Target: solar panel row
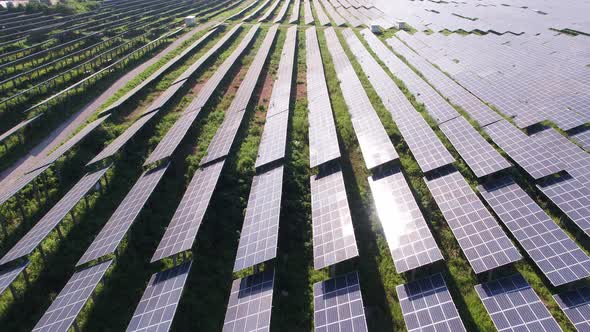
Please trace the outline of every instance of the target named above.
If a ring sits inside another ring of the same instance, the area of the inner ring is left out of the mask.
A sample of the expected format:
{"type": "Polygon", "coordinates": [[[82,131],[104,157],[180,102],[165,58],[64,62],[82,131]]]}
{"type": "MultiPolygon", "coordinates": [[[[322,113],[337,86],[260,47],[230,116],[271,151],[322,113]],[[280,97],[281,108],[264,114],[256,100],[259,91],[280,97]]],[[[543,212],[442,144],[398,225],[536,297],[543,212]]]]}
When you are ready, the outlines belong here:
{"type": "Polygon", "coordinates": [[[273,21],[273,23],[277,23],[281,22],[284,18],[290,4],[290,0],[285,0],[283,5],[280,9],[275,18],[273,21]]]}
{"type": "Polygon", "coordinates": [[[251,20],[261,12],[271,1],[272,0],[266,0],[258,7],[252,12],[245,17],[244,17],[243,21],[247,21],[251,20]]]}
{"type": "Polygon", "coordinates": [[[554,286],[557,286],[590,276],[590,257],[561,229],[553,221],[532,199],[510,177],[506,177],[478,187],[483,197],[529,255],[542,272],[554,286]]]}
{"type": "Polygon", "coordinates": [[[24,260],[17,265],[10,267],[6,267],[0,270],[0,295],[2,295],[6,289],[10,287],[11,284],[26,267],[28,266],[29,262],[28,260],[24,260]]]}
{"type": "Polygon", "coordinates": [[[398,159],[399,157],[391,141],[371,103],[363,87],[343,49],[333,28],[329,28],[324,31],[328,48],[333,60],[334,66],[339,80],[342,93],[348,108],[354,130],[362,152],[366,167],[370,169],[398,159]]]}
{"type": "Polygon", "coordinates": [[[167,163],[156,168],[144,172],[139,178],[112,215],[106,224],[80,259],[76,265],[79,266],[106,255],[113,253],[138,215],[169,166],[167,163]]]}
{"type": "Polygon", "coordinates": [[[267,10],[258,20],[258,22],[262,22],[268,20],[271,15],[278,6],[280,2],[280,0],[275,0],[267,10]]]}
{"type": "Polygon", "coordinates": [[[4,203],[14,196],[18,192],[27,185],[37,178],[41,174],[51,166],[50,164],[38,168],[23,175],[12,183],[10,183],[4,191],[0,193],[0,205],[4,203]]]}
{"type": "Polygon", "coordinates": [[[289,23],[293,24],[297,22],[299,20],[300,6],[301,0],[295,0],[292,10],[289,20],[289,23]]]}
{"type": "Polygon", "coordinates": [[[247,107],[261,74],[262,69],[265,63],[276,35],[278,29],[278,25],[273,25],[269,30],[236,93],[232,102],[226,112],[224,120],[208,147],[206,156],[201,160],[200,165],[204,165],[211,162],[228,155],[241,124],[247,107]]]}
{"type": "Polygon", "coordinates": [[[371,176],[368,180],[380,221],[393,258],[397,273],[405,272],[443,259],[442,255],[431,233],[408,184],[400,168],[396,167],[384,172],[371,176]]]}
{"type": "Polygon", "coordinates": [[[405,97],[402,91],[398,89],[395,83],[380,66],[365,48],[351,29],[345,29],[343,34],[352,52],[361,65],[369,80],[375,90],[380,97],[384,105],[391,114],[399,130],[423,172],[427,172],[454,162],[454,159],[421,115],[417,113],[411,104],[405,97]]]}
{"type": "Polygon", "coordinates": [[[566,291],[554,296],[555,300],[561,309],[579,332],[582,332],[590,330],[590,315],[588,314],[590,311],[590,287],[583,287],[566,291]]]}
{"type": "Polygon", "coordinates": [[[317,17],[320,24],[320,25],[325,26],[330,25],[330,20],[323,8],[321,6],[318,0],[312,0],[313,4],[314,9],[315,7],[316,17],[317,17]]]}
{"type": "Polygon", "coordinates": [[[335,165],[319,174],[310,178],[311,186],[313,242],[314,262],[315,269],[320,269],[354,257],[358,256],[358,251],[344,183],[343,175],[339,165],[335,165]]]}
{"type": "Polygon", "coordinates": [[[447,173],[439,172],[432,177],[424,179],[429,190],[450,227],[472,268],[478,274],[517,261],[523,258],[494,218],[485,207],[463,177],[457,170],[447,173]]]}
{"type": "Polygon", "coordinates": [[[313,14],[312,13],[311,4],[310,0],[303,0],[304,4],[304,23],[307,25],[313,24],[314,20],[313,14]]]}
{"type": "Polygon", "coordinates": [[[0,260],[0,265],[2,265],[27,255],[31,253],[59,223],[66,215],[90,189],[94,187],[95,185],[111,166],[108,166],[101,169],[87,173],[41,218],[0,260]]]}
{"type": "Polygon", "coordinates": [[[346,21],[334,8],[327,0],[321,0],[321,4],[324,6],[325,10],[333,20],[337,27],[338,26],[344,26],[346,23],[346,21]]]}
{"type": "Polygon", "coordinates": [[[324,70],[315,28],[313,27],[306,30],[306,39],[307,89],[308,107],[310,163],[310,167],[315,167],[329,161],[340,157],[340,153],[337,135],[327,85],[325,79],[324,70]]]}

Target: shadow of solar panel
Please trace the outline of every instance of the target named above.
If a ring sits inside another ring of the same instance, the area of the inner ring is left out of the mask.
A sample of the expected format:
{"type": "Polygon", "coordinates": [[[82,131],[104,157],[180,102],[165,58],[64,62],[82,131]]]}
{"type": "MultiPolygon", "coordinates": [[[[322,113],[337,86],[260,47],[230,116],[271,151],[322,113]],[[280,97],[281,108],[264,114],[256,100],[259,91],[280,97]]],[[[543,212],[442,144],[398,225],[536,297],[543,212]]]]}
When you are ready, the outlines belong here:
{"type": "Polygon", "coordinates": [[[254,177],[239,242],[237,254],[234,266],[234,272],[247,268],[266,261],[276,257],[282,191],[283,175],[283,166],[279,166],[254,177]]]}
{"type": "Polygon", "coordinates": [[[550,281],[552,285],[557,286],[590,276],[590,257],[561,229],[553,221],[511,178],[506,177],[478,188],[484,198],[506,226],[512,233],[543,273],[550,281]]]}
{"type": "Polygon", "coordinates": [[[373,107],[364,89],[343,49],[333,28],[328,28],[324,32],[328,48],[333,60],[335,69],[340,82],[340,87],[351,117],[352,124],[362,152],[366,167],[371,169],[399,158],[399,157],[393,145],[373,107]]]}
{"type": "Polygon", "coordinates": [[[512,165],[494,149],[462,116],[440,124],[440,128],[451,143],[477,177],[482,177],[499,171],[507,168],[512,165]]]}
{"type": "Polygon", "coordinates": [[[44,331],[67,332],[75,320],[77,316],[111,264],[112,259],[77,272],[72,276],[34,328],[33,331],[44,331]]]}
{"type": "Polygon", "coordinates": [[[398,285],[396,289],[406,327],[409,332],[416,331],[447,331],[451,332],[466,331],[453,301],[453,300],[441,273],[402,285],[398,285]]]}
{"type": "Polygon", "coordinates": [[[183,291],[184,286],[192,264],[192,260],[167,270],[157,273],[152,276],[127,328],[126,332],[137,331],[169,331],[172,322],[183,291]]]}
{"type": "Polygon", "coordinates": [[[126,233],[133,223],[165,172],[169,164],[165,164],[154,169],[144,172],[139,178],[115,211],[106,224],[80,259],[76,265],[79,266],[93,260],[114,252],[126,233]]]}
{"type": "Polygon", "coordinates": [[[561,329],[555,320],[551,315],[538,296],[522,276],[519,274],[475,286],[475,289],[487,310],[498,331],[521,331],[525,329],[529,331],[561,331],[561,329]]]}
{"type": "Polygon", "coordinates": [[[359,280],[357,271],[314,284],[314,331],[319,332],[343,332],[347,331],[362,332],[368,331],[359,280]]]}
{"type": "Polygon", "coordinates": [[[486,132],[499,147],[503,150],[534,179],[538,179],[558,172],[563,170],[563,164],[558,160],[554,156],[547,148],[515,127],[505,120],[502,120],[489,125],[484,128],[486,132]]]}
{"type": "Polygon", "coordinates": [[[587,313],[590,312],[590,287],[582,287],[564,292],[553,296],[558,305],[575,327],[578,332],[590,331],[590,315],[587,313]]]}
{"type": "Polygon", "coordinates": [[[153,262],[176,254],[191,248],[214,191],[225,161],[223,160],[199,169],[195,173],[170,223],[151,260],[153,262]]]}
{"type": "Polygon", "coordinates": [[[238,279],[233,282],[222,331],[225,332],[258,332],[270,330],[273,291],[274,285],[274,270],[268,270],[240,279],[238,279]]]}
{"type": "Polygon", "coordinates": [[[0,261],[0,266],[21,257],[25,256],[31,253],[59,223],[66,215],[78,202],[100,179],[109,168],[108,166],[96,171],[87,173],[41,218],[4,256],[0,261]]]}
{"type": "Polygon", "coordinates": [[[441,171],[429,178],[424,179],[428,188],[461,247],[474,272],[478,274],[522,259],[521,255],[494,218],[485,207],[460,173],[456,170],[446,173],[441,171]]]}
{"type": "Polygon", "coordinates": [[[405,272],[428,264],[443,259],[442,255],[432,235],[409,187],[400,169],[396,168],[374,175],[368,179],[378,215],[393,258],[397,273],[405,272]]]}
{"type": "Polygon", "coordinates": [[[17,277],[24,269],[28,266],[29,262],[28,260],[24,260],[24,261],[12,267],[0,269],[0,294],[1,296],[4,292],[17,277]]]}
{"type": "Polygon", "coordinates": [[[548,179],[536,186],[564,213],[581,229],[588,235],[590,235],[590,188],[586,187],[579,181],[568,174],[564,174],[558,178],[548,179]]]}
{"type": "Polygon", "coordinates": [[[310,167],[315,167],[329,161],[340,157],[340,153],[334,120],[327,87],[325,80],[324,71],[316,33],[316,29],[314,27],[306,29],[307,96],[308,94],[309,124],[309,138],[310,160],[310,167]]]}
{"type": "Polygon", "coordinates": [[[342,173],[338,164],[331,169],[310,178],[311,186],[314,264],[315,269],[320,269],[354,257],[358,256],[358,252],[342,173]]]}

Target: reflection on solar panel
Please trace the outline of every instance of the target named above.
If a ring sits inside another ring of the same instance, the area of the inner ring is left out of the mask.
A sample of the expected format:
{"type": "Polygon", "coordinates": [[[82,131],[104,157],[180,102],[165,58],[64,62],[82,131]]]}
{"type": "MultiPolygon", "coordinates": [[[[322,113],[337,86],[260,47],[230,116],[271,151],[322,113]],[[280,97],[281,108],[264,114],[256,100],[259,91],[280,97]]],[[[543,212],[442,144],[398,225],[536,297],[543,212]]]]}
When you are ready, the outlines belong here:
{"type": "Polygon", "coordinates": [[[376,167],[399,158],[399,157],[390,139],[364,90],[364,89],[344,51],[333,28],[328,28],[324,32],[328,48],[333,60],[335,69],[340,82],[340,86],[344,98],[348,108],[354,130],[358,140],[367,169],[372,169],[376,167]]]}
{"type": "Polygon", "coordinates": [[[299,19],[300,8],[300,4],[301,0],[295,0],[292,10],[291,17],[290,15],[289,22],[290,24],[296,23],[299,19]]]}
{"type": "Polygon", "coordinates": [[[237,255],[234,266],[234,272],[247,268],[266,261],[276,257],[278,234],[283,178],[283,166],[279,166],[264,173],[254,176],[240,238],[237,255]]]}
{"type": "Polygon", "coordinates": [[[72,276],[59,294],[32,331],[44,331],[67,332],[88,299],[112,262],[112,259],[77,272],[72,276]]]}
{"type": "Polygon", "coordinates": [[[408,283],[404,285],[397,285],[396,290],[408,332],[416,331],[454,331],[452,332],[466,331],[441,273],[429,277],[408,283]]]}
{"type": "Polygon", "coordinates": [[[1,296],[4,292],[17,277],[28,265],[30,261],[25,260],[19,264],[9,268],[5,268],[0,271],[0,294],[1,296]]]}
{"type": "Polygon", "coordinates": [[[475,286],[477,292],[498,331],[561,331],[561,329],[555,320],[551,315],[538,296],[522,276],[519,274],[475,286]]]}
{"type": "Polygon", "coordinates": [[[477,177],[482,177],[499,171],[507,168],[512,165],[494,149],[469,123],[466,119],[461,116],[441,124],[440,128],[451,143],[477,177]]]}
{"type": "Polygon", "coordinates": [[[274,270],[268,270],[240,279],[238,279],[233,282],[224,322],[223,328],[223,332],[239,332],[269,331],[271,319],[272,300],[274,284],[274,270]]]}
{"type": "Polygon", "coordinates": [[[96,183],[104,174],[110,166],[95,171],[87,173],[71,188],[61,200],[57,202],[55,206],[40,219],[26,235],[21,238],[15,246],[10,249],[0,261],[0,265],[2,265],[31,253],[59,223],[65,216],[78,202],[96,183]]]}
{"type": "Polygon", "coordinates": [[[51,164],[40,167],[35,169],[35,170],[25,174],[9,185],[5,190],[0,193],[0,205],[7,201],[23,188],[37,178],[37,177],[51,166],[51,164]]]}
{"type": "Polygon", "coordinates": [[[347,331],[362,332],[368,331],[364,309],[358,274],[357,272],[353,272],[321,282],[314,283],[314,323],[316,332],[343,332],[347,331]]]}
{"type": "Polygon", "coordinates": [[[142,127],[156,115],[160,111],[156,111],[143,115],[138,119],[130,126],[120,135],[115,139],[96,156],[86,165],[89,165],[95,163],[104,159],[112,156],[136,134],[142,127]]]}
{"type": "Polygon", "coordinates": [[[554,296],[555,301],[556,301],[561,309],[576,328],[578,332],[582,332],[590,330],[590,315],[587,314],[590,312],[590,287],[581,287],[581,288],[570,290],[554,296]]]}
{"type": "Polygon", "coordinates": [[[358,251],[344,184],[344,180],[340,166],[336,166],[322,174],[311,176],[312,222],[313,231],[314,263],[315,269],[320,269],[351,258],[358,256],[358,251]]]}
{"type": "Polygon", "coordinates": [[[447,174],[434,174],[432,179],[424,179],[433,197],[454,234],[475,273],[481,273],[518,260],[522,258],[518,251],[490,213],[472,190],[467,182],[457,170],[447,174]]]}
{"type": "Polygon", "coordinates": [[[393,258],[397,273],[401,273],[443,259],[439,249],[414,198],[401,170],[397,167],[382,173],[369,177],[369,182],[378,215],[393,258]]]}
{"type": "Polygon", "coordinates": [[[267,58],[278,29],[278,25],[273,25],[269,30],[245,76],[233,100],[226,113],[223,123],[217,131],[210,144],[207,150],[207,155],[200,161],[200,166],[226,156],[229,152],[242,121],[247,107],[260,76],[262,69],[267,58]]]}
{"type": "Polygon", "coordinates": [[[191,248],[196,236],[202,220],[206,211],[225,162],[223,160],[218,162],[197,170],[194,175],[159,245],[150,262],[154,262],[181,252],[191,248]]]}
{"type": "Polygon", "coordinates": [[[340,157],[340,153],[335,125],[327,87],[324,74],[324,70],[317,38],[316,29],[312,27],[306,30],[307,91],[309,115],[309,138],[310,160],[310,167],[315,167],[329,161],[340,157]]]}
{"type": "Polygon", "coordinates": [[[590,235],[590,188],[584,186],[581,182],[567,174],[557,178],[547,180],[537,186],[546,196],[582,230],[588,235],[590,235]]]}
{"type": "Polygon", "coordinates": [[[168,163],[157,168],[144,172],[120,204],[96,238],[77,263],[77,266],[81,265],[108,254],[113,253],[131,225],[138,215],[168,167],[168,163]]]}
{"type": "Polygon", "coordinates": [[[505,120],[502,120],[489,125],[484,128],[486,132],[499,147],[503,150],[534,179],[538,179],[558,172],[563,169],[563,165],[543,146],[528,136],[505,120]]]}
{"type": "Polygon", "coordinates": [[[152,276],[127,328],[126,332],[137,331],[168,331],[171,325],[187,278],[192,264],[192,260],[167,270],[157,273],[152,276]]]}
{"type": "Polygon", "coordinates": [[[590,259],[564,231],[556,225],[548,215],[510,178],[506,177],[495,182],[478,187],[483,197],[488,203],[519,242],[542,272],[550,281],[552,285],[557,286],[590,276],[590,259]]]}

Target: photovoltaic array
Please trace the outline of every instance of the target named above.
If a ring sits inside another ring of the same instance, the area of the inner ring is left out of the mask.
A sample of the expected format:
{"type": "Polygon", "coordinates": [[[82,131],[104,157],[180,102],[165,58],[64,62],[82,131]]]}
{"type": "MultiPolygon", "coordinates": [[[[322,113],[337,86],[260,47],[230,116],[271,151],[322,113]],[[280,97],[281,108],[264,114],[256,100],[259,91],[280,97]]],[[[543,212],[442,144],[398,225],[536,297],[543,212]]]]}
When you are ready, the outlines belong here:
{"type": "Polygon", "coordinates": [[[364,332],[368,331],[359,280],[358,272],[353,272],[314,284],[313,288],[314,304],[314,316],[315,332],[321,332],[339,331],[364,332]]]}
{"type": "Polygon", "coordinates": [[[28,260],[23,260],[22,262],[12,267],[6,267],[0,270],[0,295],[4,293],[4,292],[23,270],[28,266],[29,262],[28,260]]]}
{"type": "Polygon", "coordinates": [[[446,331],[450,332],[467,331],[464,327],[442,274],[435,274],[435,275],[421,279],[402,285],[397,285],[396,290],[406,327],[409,332],[418,331],[446,331]]]}
{"type": "Polygon", "coordinates": [[[135,331],[139,332],[148,331],[167,331],[169,330],[182,294],[192,263],[190,261],[167,270],[153,274],[127,328],[127,332],[135,331]]]}
{"type": "Polygon", "coordinates": [[[555,320],[551,315],[538,296],[522,276],[518,274],[512,276],[493,281],[475,286],[477,293],[491,317],[498,331],[520,331],[525,329],[528,331],[561,331],[561,329],[555,320]]]}
{"type": "Polygon", "coordinates": [[[572,290],[566,291],[557,295],[553,295],[555,300],[561,309],[576,328],[577,330],[581,332],[590,330],[590,315],[587,314],[590,310],[590,287],[582,287],[572,290]]]}
{"type": "Polygon", "coordinates": [[[270,327],[272,303],[274,283],[274,270],[268,270],[233,281],[222,332],[255,331],[260,332],[265,331],[269,331],[270,327]]]}

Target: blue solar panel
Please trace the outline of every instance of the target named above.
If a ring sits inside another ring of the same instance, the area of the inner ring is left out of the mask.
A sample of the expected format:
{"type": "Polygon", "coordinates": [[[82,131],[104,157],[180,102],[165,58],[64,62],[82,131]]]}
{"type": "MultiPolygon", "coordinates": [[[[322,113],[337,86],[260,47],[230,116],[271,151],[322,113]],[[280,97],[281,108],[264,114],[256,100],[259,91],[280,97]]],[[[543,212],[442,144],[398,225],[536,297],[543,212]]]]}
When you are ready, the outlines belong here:
{"type": "Polygon", "coordinates": [[[590,331],[590,287],[581,287],[581,288],[570,290],[554,296],[554,298],[560,307],[578,331],[582,332],[586,331],[590,331]]]}

